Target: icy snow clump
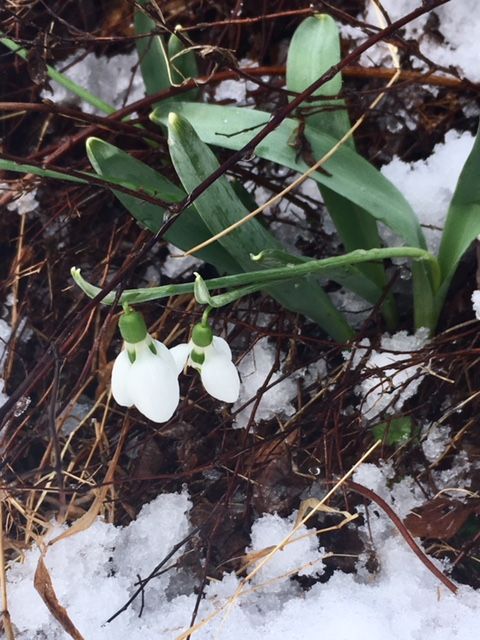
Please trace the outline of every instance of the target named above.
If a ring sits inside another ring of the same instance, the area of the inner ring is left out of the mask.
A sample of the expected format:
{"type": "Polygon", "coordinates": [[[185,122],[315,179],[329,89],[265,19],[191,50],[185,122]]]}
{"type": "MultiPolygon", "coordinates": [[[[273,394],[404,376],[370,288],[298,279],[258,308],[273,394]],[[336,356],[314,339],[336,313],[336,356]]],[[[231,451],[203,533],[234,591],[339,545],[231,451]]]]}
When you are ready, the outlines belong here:
{"type": "MultiPolygon", "coordinates": [[[[422,348],[427,342],[429,333],[427,329],[421,328],[414,335],[410,335],[405,331],[400,331],[391,336],[384,334],[381,339],[380,349],[371,351],[366,362],[362,364],[362,375],[372,373],[363,379],[358,389],[362,399],[360,407],[363,417],[367,420],[372,420],[385,411],[389,414],[397,413],[408,399],[414,396],[424,376],[419,373],[420,365],[403,366],[401,363],[409,360],[414,352],[422,348]]],[[[352,366],[357,367],[369,351],[370,343],[369,339],[364,339],[354,353],[352,366]]],[[[350,352],[344,352],[345,360],[351,357],[350,352]]]]}

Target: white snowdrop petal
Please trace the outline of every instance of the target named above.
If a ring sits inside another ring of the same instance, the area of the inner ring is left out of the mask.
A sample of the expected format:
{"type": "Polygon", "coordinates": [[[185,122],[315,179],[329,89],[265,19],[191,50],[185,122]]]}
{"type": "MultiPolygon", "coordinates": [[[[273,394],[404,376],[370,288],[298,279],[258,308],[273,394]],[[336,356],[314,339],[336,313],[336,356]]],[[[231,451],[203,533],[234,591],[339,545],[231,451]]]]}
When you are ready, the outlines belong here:
{"type": "Polygon", "coordinates": [[[201,378],[203,386],[208,393],[215,398],[222,401],[232,403],[238,399],[240,387],[240,382],[238,372],[232,361],[224,355],[212,353],[207,356],[201,368],[201,378]]]}
{"type": "Polygon", "coordinates": [[[129,381],[129,389],[135,405],[140,412],[154,422],[164,422],[170,419],[179,404],[179,387],[175,368],[169,361],[151,353],[141,354],[132,366],[132,370],[129,381]]]}
{"type": "Polygon", "coordinates": [[[174,358],[177,375],[181,373],[184,368],[191,350],[191,346],[186,343],[181,343],[169,349],[169,354],[174,358]]]}
{"type": "Polygon", "coordinates": [[[217,336],[213,336],[212,346],[215,352],[222,355],[227,356],[230,361],[232,359],[232,355],[231,350],[227,342],[222,338],[217,336]]]}
{"type": "Polygon", "coordinates": [[[166,347],[163,343],[153,338],[153,342],[157,350],[157,355],[161,357],[165,362],[176,369],[177,368],[177,364],[170,349],[166,347]]]}
{"type": "Polygon", "coordinates": [[[133,405],[133,400],[129,390],[129,378],[131,371],[132,364],[128,356],[126,349],[123,349],[115,360],[112,371],[111,388],[113,397],[118,404],[122,406],[129,407],[133,405]]]}

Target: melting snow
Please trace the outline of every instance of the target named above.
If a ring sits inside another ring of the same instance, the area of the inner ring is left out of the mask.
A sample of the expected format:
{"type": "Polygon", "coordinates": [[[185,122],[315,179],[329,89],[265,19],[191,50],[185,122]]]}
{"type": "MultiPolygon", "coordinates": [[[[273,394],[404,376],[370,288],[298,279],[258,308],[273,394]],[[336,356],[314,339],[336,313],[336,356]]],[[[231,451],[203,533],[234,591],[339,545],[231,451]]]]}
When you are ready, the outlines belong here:
{"type": "MultiPolygon", "coordinates": [[[[359,572],[354,575],[338,571],[324,584],[316,583],[308,592],[284,575],[290,572],[312,575],[323,572],[323,552],[311,530],[303,529],[258,572],[252,583],[239,594],[240,580],[234,573],[225,573],[222,580],[208,583],[197,620],[206,622],[192,637],[201,640],[224,638],[231,640],[326,640],[330,638],[365,640],[453,640],[471,640],[477,627],[480,608],[480,594],[462,585],[456,597],[447,591],[410,550],[386,516],[370,508],[369,525],[379,567],[378,573],[370,574],[359,559],[359,572]]],[[[143,613],[139,616],[141,598],[111,623],[105,621],[129,599],[139,575],[144,579],[190,530],[188,512],[191,505],[186,493],[161,495],[142,509],[136,521],[123,529],[98,520],[87,530],[57,543],[48,551],[46,562],[57,596],[86,640],[143,640],[147,638],[176,639],[188,628],[196,600],[194,578],[185,593],[185,580],[180,580],[181,570],[173,569],[150,581],[145,589],[143,613]]],[[[20,640],[47,638],[51,640],[68,640],[68,636],[53,618],[33,587],[33,578],[39,556],[37,548],[26,552],[25,563],[13,565],[8,574],[8,591],[10,612],[20,640]]],[[[372,489],[393,505],[402,517],[424,499],[412,477],[392,484],[393,468],[389,465],[364,464],[355,473],[355,481],[372,489]]],[[[254,523],[251,534],[252,542],[246,553],[260,553],[280,542],[292,531],[295,513],[284,520],[277,515],[265,515],[254,523]]]]}

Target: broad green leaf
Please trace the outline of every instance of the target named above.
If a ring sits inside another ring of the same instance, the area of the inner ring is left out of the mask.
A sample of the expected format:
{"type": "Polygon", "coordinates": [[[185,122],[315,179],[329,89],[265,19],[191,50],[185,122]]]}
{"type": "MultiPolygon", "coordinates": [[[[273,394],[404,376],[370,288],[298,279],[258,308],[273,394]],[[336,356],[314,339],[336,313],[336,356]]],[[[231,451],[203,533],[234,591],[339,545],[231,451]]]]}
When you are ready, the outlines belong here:
{"type": "MultiPolygon", "coordinates": [[[[211,150],[200,140],[192,126],[184,118],[172,113],[168,120],[169,144],[172,161],[186,191],[190,193],[219,167],[217,160],[211,150]]],[[[303,314],[315,321],[336,340],[344,341],[352,337],[353,332],[342,315],[336,309],[321,287],[312,279],[295,282],[286,290],[284,286],[270,288],[269,292],[286,308],[303,314]]],[[[227,227],[243,218],[248,212],[225,176],[221,176],[201,195],[195,201],[194,206],[213,235],[222,231],[227,227]]],[[[253,219],[218,241],[245,271],[252,269],[250,253],[258,253],[265,249],[282,250],[282,246],[257,220],[253,219]]]]}
{"type": "MultiPolygon", "coordinates": [[[[397,233],[411,246],[426,247],[423,235],[413,210],[398,189],[367,161],[354,151],[346,147],[342,147],[324,166],[331,175],[318,172],[312,175],[317,182],[328,187],[364,209],[375,218],[381,221],[397,233]]],[[[243,148],[270,119],[270,114],[258,110],[206,104],[179,102],[175,104],[175,111],[191,123],[201,140],[209,144],[235,150],[243,148]]],[[[287,119],[257,145],[255,152],[257,156],[288,167],[302,174],[309,168],[304,160],[296,157],[296,152],[288,142],[294,138],[299,121],[287,119]]],[[[317,154],[322,155],[335,146],[336,140],[329,133],[316,131],[307,125],[306,133],[317,146],[317,154]]],[[[167,126],[169,105],[161,105],[150,115],[153,121],[167,126]]]]}
{"type": "MultiPolygon", "coordinates": [[[[303,20],[294,33],[288,50],[286,80],[288,89],[297,93],[301,93],[331,67],[338,63],[341,58],[339,30],[334,19],[325,14],[317,14],[303,20]]],[[[334,222],[346,250],[351,251],[360,248],[368,249],[380,246],[380,240],[375,219],[362,209],[344,197],[324,185],[319,186],[326,206],[334,222]]],[[[310,126],[318,131],[327,131],[338,140],[347,133],[351,126],[346,104],[344,100],[330,98],[339,94],[342,88],[342,78],[340,73],[319,88],[312,96],[322,98],[314,102],[303,102],[299,110],[310,126]]],[[[361,266],[360,271],[376,284],[381,296],[387,283],[383,266],[379,264],[369,264],[361,266]]],[[[389,295],[383,306],[383,310],[389,329],[396,325],[396,312],[393,296],[389,295]]],[[[317,148],[317,139],[308,137],[315,159],[319,159],[321,150],[317,148]]],[[[344,144],[355,150],[353,137],[344,144]]]]}
{"type": "Polygon", "coordinates": [[[408,441],[414,433],[415,428],[412,418],[409,416],[403,416],[401,417],[393,418],[389,421],[379,423],[371,428],[375,440],[382,440],[385,445],[390,446],[401,445],[408,441]]]}
{"type": "MultiPolygon", "coordinates": [[[[117,180],[124,180],[140,189],[155,193],[163,200],[174,203],[185,199],[185,192],[144,163],[112,145],[97,138],[89,138],[86,145],[88,158],[96,172],[103,177],[115,176],[117,180]]],[[[190,206],[165,234],[165,238],[184,251],[211,237],[210,232],[194,209],[190,206]]],[[[118,199],[139,223],[154,233],[158,232],[164,221],[165,210],[153,204],[123,193],[113,190],[118,199]]],[[[216,242],[197,254],[200,258],[214,265],[220,273],[235,273],[240,269],[231,256],[216,242]]]]}
{"type": "MultiPolygon", "coordinates": [[[[397,188],[368,162],[353,150],[342,146],[324,166],[331,175],[318,172],[311,175],[313,179],[352,202],[389,227],[402,237],[407,245],[425,248],[425,241],[417,219],[409,204],[397,188]]],[[[243,148],[270,119],[269,114],[258,110],[216,105],[180,102],[175,105],[177,112],[191,122],[201,139],[206,143],[235,150],[243,148]]],[[[294,137],[299,122],[294,119],[286,119],[256,146],[255,155],[288,167],[302,174],[309,168],[302,158],[296,158],[296,153],[289,143],[294,137]]],[[[431,327],[434,318],[432,274],[425,264],[413,264],[415,309],[415,327],[431,327]]],[[[320,157],[334,146],[336,141],[330,134],[313,129],[307,125],[304,131],[320,157]]],[[[156,108],[151,117],[154,122],[166,125],[169,110],[162,105],[156,108]]]]}
{"type": "MultiPolygon", "coordinates": [[[[139,8],[135,13],[135,30],[137,35],[144,36],[136,39],[136,44],[147,95],[151,95],[181,84],[186,79],[198,76],[198,68],[193,51],[185,51],[185,47],[179,37],[173,34],[169,37],[167,45],[163,36],[155,33],[157,29],[155,22],[139,8]]],[[[182,100],[195,100],[199,93],[197,88],[182,94],[182,100]]],[[[176,98],[172,97],[164,102],[174,102],[176,98]]],[[[141,0],[140,4],[145,5],[145,0],[141,0]]]]}
{"type": "MultiPolygon", "coordinates": [[[[303,20],[295,31],[289,46],[287,59],[286,78],[287,88],[291,91],[298,93],[302,92],[329,69],[340,61],[341,57],[339,32],[335,20],[326,14],[317,14],[303,20]]],[[[311,98],[300,105],[299,109],[310,125],[317,129],[330,132],[334,138],[341,138],[350,127],[350,121],[344,99],[327,98],[341,93],[343,81],[340,72],[337,75],[314,92],[311,98]],[[320,98],[315,102],[314,97],[320,98]]],[[[347,145],[353,146],[353,141],[348,141],[347,145]]]]}
{"type": "Polygon", "coordinates": [[[442,277],[442,283],[437,295],[437,314],[440,313],[452,279],[460,260],[471,244],[480,233],[480,131],[479,129],[472,149],[461,172],[448,212],[438,256],[442,277]]]}

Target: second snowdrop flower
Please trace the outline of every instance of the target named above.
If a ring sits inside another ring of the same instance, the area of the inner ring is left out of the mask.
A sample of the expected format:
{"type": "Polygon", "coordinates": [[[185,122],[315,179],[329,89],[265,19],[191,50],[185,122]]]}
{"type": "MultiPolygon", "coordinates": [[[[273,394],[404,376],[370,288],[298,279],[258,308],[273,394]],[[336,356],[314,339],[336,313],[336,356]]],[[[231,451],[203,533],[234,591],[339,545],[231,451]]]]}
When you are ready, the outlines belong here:
{"type": "Polygon", "coordinates": [[[204,388],[210,395],[219,400],[231,403],[235,402],[239,396],[240,382],[237,370],[233,362],[230,347],[224,339],[213,335],[212,330],[208,322],[204,321],[193,327],[191,340],[187,343],[180,344],[172,348],[171,352],[177,364],[178,374],[187,365],[199,371],[204,388]]]}
{"type": "Polygon", "coordinates": [[[179,403],[179,388],[176,362],[167,347],[149,335],[142,314],[127,306],[119,321],[119,328],[124,340],[124,348],[115,360],[112,372],[112,394],[117,403],[126,407],[134,406],[144,415],[151,420],[158,423],[165,422],[171,418],[179,403]]]}

